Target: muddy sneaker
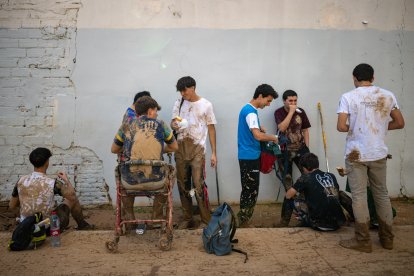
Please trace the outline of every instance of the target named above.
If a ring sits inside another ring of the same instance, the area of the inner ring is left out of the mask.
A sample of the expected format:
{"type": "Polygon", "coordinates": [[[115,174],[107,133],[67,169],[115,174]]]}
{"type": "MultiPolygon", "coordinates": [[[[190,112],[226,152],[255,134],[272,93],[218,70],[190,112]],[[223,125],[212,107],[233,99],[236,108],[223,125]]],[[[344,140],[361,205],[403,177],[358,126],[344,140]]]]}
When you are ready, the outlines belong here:
{"type": "Polygon", "coordinates": [[[87,223],[88,222],[84,221],[79,224],[78,225],[76,229],[82,231],[95,230],[95,225],[87,223]]]}
{"type": "Polygon", "coordinates": [[[135,234],[142,235],[144,234],[147,227],[148,226],[144,223],[145,224],[138,224],[135,232],[137,233],[135,234]]]}

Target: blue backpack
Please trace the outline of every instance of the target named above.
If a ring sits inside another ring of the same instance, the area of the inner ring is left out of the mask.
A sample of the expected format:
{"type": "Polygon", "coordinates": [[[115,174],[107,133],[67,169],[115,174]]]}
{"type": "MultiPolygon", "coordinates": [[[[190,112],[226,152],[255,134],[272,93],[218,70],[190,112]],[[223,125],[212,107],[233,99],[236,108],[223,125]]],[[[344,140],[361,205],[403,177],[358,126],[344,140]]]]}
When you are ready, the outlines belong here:
{"type": "Polygon", "coordinates": [[[237,249],[234,249],[232,243],[236,243],[239,241],[237,239],[233,239],[236,231],[236,218],[231,208],[227,203],[223,203],[214,211],[208,224],[206,228],[203,229],[202,238],[205,249],[207,253],[213,253],[218,256],[226,255],[234,251],[245,255],[245,264],[248,258],[247,253],[237,249]]]}

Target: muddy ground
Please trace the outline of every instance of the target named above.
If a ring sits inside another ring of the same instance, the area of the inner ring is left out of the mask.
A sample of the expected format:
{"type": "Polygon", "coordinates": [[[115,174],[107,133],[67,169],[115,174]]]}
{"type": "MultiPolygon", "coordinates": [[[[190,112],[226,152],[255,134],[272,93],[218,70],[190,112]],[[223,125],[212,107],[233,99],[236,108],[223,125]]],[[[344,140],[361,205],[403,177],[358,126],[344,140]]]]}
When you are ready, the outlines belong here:
{"type": "MultiPolygon", "coordinates": [[[[279,203],[274,203],[270,204],[260,204],[256,206],[252,221],[249,227],[252,228],[271,228],[280,220],[281,204],[279,203]]],[[[98,208],[88,208],[83,211],[89,222],[95,225],[97,230],[110,230],[114,229],[115,219],[115,209],[111,206],[102,206],[98,208]]],[[[394,219],[394,225],[414,225],[414,199],[406,198],[398,198],[392,200],[392,205],[397,211],[397,215],[394,219]]],[[[14,213],[9,211],[7,206],[7,202],[0,202],[0,231],[13,231],[15,223],[14,213]]],[[[151,207],[135,207],[136,217],[146,219],[150,218],[151,207]]],[[[178,224],[181,220],[181,211],[179,206],[175,206],[173,216],[173,221],[178,224]]],[[[231,204],[233,210],[236,214],[240,206],[235,204],[231,204]]],[[[293,217],[289,226],[294,226],[297,222],[293,217]]],[[[70,227],[73,228],[76,226],[72,218],[70,222],[70,227]]],[[[196,221],[199,220],[199,216],[195,216],[196,221]]],[[[217,206],[211,206],[213,209],[217,206]]]]}
{"type": "MultiPolygon", "coordinates": [[[[15,221],[12,213],[5,207],[0,208],[0,225],[4,231],[0,231],[0,275],[175,275],[362,275],[414,275],[414,223],[413,200],[392,201],[397,211],[395,222],[395,245],[393,251],[381,249],[376,231],[371,231],[374,252],[370,254],[341,249],[338,244],[339,239],[353,236],[353,227],[344,227],[334,232],[322,233],[306,228],[272,228],[274,223],[278,221],[281,208],[280,204],[265,204],[257,206],[250,229],[238,229],[236,235],[240,241],[235,247],[249,252],[249,260],[244,264],[244,256],[234,252],[228,256],[220,257],[205,253],[201,240],[201,229],[193,230],[175,230],[171,251],[161,251],[158,245],[160,235],[159,230],[149,230],[143,235],[130,234],[121,238],[117,255],[107,252],[104,242],[112,240],[115,220],[115,213],[112,207],[104,207],[84,210],[88,221],[96,225],[98,230],[94,231],[76,231],[72,220],[69,229],[62,234],[62,246],[58,248],[51,248],[48,239],[45,245],[36,250],[17,252],[10,252],[6,249],[15,221]]],[[[151,208],[144,207],[136,207],[136,215],[146,219],[151,208]]],[[[180,209],[176,206],[174,218],[177,223],[180,219],[180,209]]],[[[232,205],[234,212],[238,211],[238,205],[232,205]]],[[[292,218],[292,226],[296,223],[292,218]]]]}

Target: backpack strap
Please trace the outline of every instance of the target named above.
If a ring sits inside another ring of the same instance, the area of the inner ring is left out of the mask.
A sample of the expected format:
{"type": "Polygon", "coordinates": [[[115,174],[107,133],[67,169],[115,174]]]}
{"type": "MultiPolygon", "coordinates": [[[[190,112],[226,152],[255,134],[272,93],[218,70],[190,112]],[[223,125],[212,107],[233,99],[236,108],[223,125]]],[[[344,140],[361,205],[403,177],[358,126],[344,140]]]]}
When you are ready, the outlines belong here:
{"type": "Polygon", "coordinates": [[[243,254],[244,256],[245,254],[245,258],[244,263],[246,263],[248,259],[248,255],[247,252],[237,249],[236,249],[232,247],[232,251],[243,254]]]}
{"type": "MultiPolygon", "coordinates": [[[[229,211],[232,217],[231,224],[232,227],[230,235],[230,242],[233,243],[238,243],[238,239],[233,239],[236,231],[237,226],[236,221],[236,217],[233,211],[230,206],[226,203],[222,203],[227,205],[226,206],[226,207],[229,211]]],[[[246,263],[248,259],[248,253],[239,249],[235,249],[233,245],[232,246],[232,251],[245,255],[245,258],[244,263],[246,263]]]]}
{"type": "Polygon", "coordinates": [[[226,208],[228,209],[230,213],[232,218],[231,221],[231,227],[232,227],[230,235],[230,242],[233,243],[238,243],[238,239],[233,239],[236,231],[237,226],[236,221],[236,217],[233,211],[230,206],[226,203],[223,204],[226,204],[226,208]]]}
{"type": "Polygon", "coordinates": [[[183,104],[184,100],[183,96],[181,99],[181,101],[179,107],[179,116],[180,114],[181,108],[183,104]]]}

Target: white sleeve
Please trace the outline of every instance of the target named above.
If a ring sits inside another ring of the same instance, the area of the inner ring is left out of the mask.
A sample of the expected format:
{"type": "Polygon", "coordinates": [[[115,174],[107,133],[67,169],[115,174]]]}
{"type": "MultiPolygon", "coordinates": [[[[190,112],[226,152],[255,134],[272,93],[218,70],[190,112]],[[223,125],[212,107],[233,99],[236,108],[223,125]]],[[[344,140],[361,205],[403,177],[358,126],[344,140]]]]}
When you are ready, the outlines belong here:
{"type": "Polygon", "coordinates": [[[257,114],[253,113],[249,113],[246,117],[246,122],[250,129],[251,129],[255,128],[260,129],[259,127],[258,118],[257,114]]]}
{"type": "Polygon", "coordinates": [[[349,104],[347,98],[344,96],[346,95],[342,95],[340,100],[339,105],[337,109],[337,114],[342,113],[344,113],[349,114],[349,104]]]}
{"type": "Polygon", "coordinates": [[[393,102],[392,106],[392,110],[396,109],[400,109],[399,104],[398,106],[397,100],[394,94],[392,94],[392,98],[393,102]]]}
{"type": "Polygon", "coordinates": [[[206,124],[209,125],[213,124],[213,125],[217,124],[217,123],[213,109],[213,107],[211,103],[210,102],[207,106],[206,113],[206,124]]]}

